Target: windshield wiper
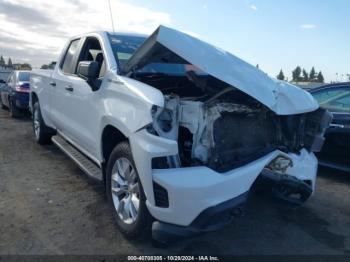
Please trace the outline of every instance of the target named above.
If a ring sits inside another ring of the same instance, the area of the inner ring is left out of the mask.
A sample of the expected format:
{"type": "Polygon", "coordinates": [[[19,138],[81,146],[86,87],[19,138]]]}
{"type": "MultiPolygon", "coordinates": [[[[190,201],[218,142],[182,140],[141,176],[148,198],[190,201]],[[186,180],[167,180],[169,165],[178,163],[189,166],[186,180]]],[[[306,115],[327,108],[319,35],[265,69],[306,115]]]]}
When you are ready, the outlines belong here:
{"type": "Polygon", "coordinates": [[[133,72],[133,75],[136,76],[140,76],[150,78],[158,77],[167,76],[173,76],[173,75],[162,72],[133,72]]]}

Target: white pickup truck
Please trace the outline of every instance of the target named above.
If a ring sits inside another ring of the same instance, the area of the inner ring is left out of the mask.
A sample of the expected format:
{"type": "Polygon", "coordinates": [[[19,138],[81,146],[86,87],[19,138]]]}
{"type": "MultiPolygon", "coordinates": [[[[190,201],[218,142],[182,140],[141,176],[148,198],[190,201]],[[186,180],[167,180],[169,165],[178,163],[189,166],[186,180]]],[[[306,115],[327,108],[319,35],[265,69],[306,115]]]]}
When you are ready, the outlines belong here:
{"type": "Polygon", "coordinates": [[[100,32],[86,34],[71,38],[64,49],[53,71],[41,70],[33,71],[31,77],[30,107],[33,115],[33,124],[36,140],[41,144],[52,141],[73,159],[87,174],[104,182],[108,199],[120,230],[128,237],[138,237],[152,230],[153,236],[157,241],[165,241],[177,236],[187,236],[201,232],[216,229],[230,222],[233,215],[238,213],[254,183],[260,180],[267,181],[272,193],[279,198],[294,204],[302,204],[314,192],[318,161],[313,152],[321,149],[324,140],[323,136],[332,116],[320,108],[310,94],[295,86],[272,79],[260,70],[225,51],[181,32],[161,26],[149,37],[141,35],[100,32]]]}

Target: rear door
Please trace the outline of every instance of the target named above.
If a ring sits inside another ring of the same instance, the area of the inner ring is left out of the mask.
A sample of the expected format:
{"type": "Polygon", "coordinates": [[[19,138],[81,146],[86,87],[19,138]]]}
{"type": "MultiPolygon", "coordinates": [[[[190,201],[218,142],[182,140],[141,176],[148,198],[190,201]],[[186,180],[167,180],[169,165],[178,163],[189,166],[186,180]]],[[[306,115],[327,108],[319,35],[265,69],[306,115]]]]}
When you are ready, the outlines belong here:
{"type": "Polygon", "coordinates": [[[70,117],[67,113],[65,108],[67,99],[71,94],[65,89],[70,86],[72,81],[76,76],[74,75],[75,73],[76,62],[81,44],[81,39],[79,38],[71,41],[62,60],[58,66],[57,66],[52,75],[51,87],[51,102],[50,113],[52,121],[55,127],[60,131],[65,133],[69,133],[70,124],[70,117]]]}

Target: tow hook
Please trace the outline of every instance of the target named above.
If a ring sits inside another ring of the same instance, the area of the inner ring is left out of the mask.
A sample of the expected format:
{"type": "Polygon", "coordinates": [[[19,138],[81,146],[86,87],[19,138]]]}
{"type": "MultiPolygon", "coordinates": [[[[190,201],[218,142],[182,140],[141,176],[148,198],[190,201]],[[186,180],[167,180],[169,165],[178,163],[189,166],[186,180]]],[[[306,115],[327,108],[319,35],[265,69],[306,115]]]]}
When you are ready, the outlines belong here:
{"type": "Polygon", "coordinates": [[[273,182],[272,188],[272,192],[275,197],[282,200],[287,202],[293,205],[302,205],[311,195],[313,190],[311,186],[305,182],[294,177],[286,174],[281,174],[268,169],[264,169],[261,176],[273,182]]]}

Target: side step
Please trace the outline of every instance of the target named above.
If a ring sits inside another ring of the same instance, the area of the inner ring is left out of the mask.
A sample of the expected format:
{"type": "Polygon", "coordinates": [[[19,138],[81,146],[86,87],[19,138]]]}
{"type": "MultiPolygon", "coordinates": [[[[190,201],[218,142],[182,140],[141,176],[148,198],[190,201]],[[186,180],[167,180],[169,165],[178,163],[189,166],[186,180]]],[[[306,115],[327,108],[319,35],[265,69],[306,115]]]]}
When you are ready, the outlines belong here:
{"type": "Polygon", "coordinates": [[[102,170],[91,160],[73,146],[63,138],[58,135],[56,135],[52,137],[52,142],[56,145],[74,161],[87,175],[97,180],[102,181],[103,177],[102,170]]]}
{"type": "Polygon", "coordinates": [[[348,165],[343,164],[339,164],[324,160],[319,160],[319,165],[321,166],[330,168],[350,173],[350,166],[348,165]]]}

